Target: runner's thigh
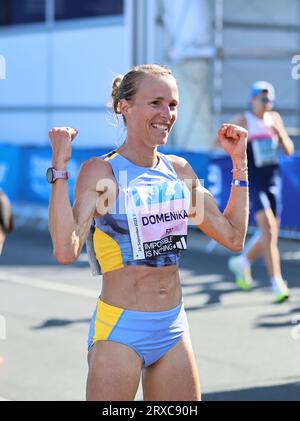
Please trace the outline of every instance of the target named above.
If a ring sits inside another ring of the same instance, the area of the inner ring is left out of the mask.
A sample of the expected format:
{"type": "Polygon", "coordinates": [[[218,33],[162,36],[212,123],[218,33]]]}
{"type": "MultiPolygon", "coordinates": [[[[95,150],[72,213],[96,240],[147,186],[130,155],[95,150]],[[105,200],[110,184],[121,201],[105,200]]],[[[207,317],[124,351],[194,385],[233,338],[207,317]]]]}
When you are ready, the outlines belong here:
{"type": "Polygon", "coordinates": [[[127,346],[116,342],[108,341],[97,341],[90,350],[88,356],[89,366],[89,370],[87,382],[87,401],[134,400],[139,384],[142,366],[142,361],[136,352],[127,346]]]}
{"type": "Polygon", "coordinates": [[[200,384],[197,366],[190,338],[189,332],[186,332],[180,341],[172,348],[158,361],[152,365],[143,369],[143,383],[144,401],[197,401],[201,400],[200,384]]]}

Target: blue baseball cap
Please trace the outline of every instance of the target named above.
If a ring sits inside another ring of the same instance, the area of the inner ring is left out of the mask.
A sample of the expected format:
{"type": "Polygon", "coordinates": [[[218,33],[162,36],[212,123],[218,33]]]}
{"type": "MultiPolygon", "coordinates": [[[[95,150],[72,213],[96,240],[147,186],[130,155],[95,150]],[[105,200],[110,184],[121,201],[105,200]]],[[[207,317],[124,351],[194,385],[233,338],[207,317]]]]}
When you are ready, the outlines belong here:
{"type": "Polygon", "coordinates": [[[251,87],[251,97],[253,98],[262,93],[268,93],[268,95],[271,101],[274,101],[275,99],[275,90],[273,85],[268,82],[264,81],[256,81],[251,87]]]}

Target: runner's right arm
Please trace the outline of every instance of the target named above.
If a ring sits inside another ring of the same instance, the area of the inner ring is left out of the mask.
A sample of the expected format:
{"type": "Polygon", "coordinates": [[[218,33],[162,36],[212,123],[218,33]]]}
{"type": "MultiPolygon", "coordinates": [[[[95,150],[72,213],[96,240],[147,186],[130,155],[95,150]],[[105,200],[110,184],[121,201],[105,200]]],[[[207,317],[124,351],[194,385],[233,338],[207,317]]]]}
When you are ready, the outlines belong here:
{"type": "MultiPolygon", "coordinates": [[[[110,165],[106,162],[99,158],[92,158],[83,164],[77,179],[74,196],[74,204],[72,209],[70,202],[68,184],[67,180],[59,179],[54,182],[51,193],[49,211],[49,228],[53,245],[53,255],[61,264],[68,264],[74,262],[79,256],[88,235],[92,219],[95,215],[97,206],[97,201],[104,192],[104,187],[97,191],[97,185],[100,180],[108,180],[112,181],[112,173],[110,165]]],[[[71,156],[71,133],[63,129],[52,129],[49,134],[52,143],[53,155],[52,166],[58,170],[65,171],[67,167],[67,163],[71,156]]],[[[77,133],[73,134],[73,139],[77,133]]]]}

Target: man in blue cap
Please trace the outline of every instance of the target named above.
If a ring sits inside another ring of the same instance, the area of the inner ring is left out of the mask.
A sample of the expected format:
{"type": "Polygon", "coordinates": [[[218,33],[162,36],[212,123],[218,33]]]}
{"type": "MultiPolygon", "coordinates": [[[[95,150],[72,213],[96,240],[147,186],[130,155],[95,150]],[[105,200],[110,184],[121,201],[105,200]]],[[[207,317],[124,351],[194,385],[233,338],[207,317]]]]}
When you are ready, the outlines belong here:
{"type": "Polygon", "coordinates": [[[236,117],[234,123],[248,129],[248,144],[247,148],[248,162],[248,169],[236,169],[236,171],[249,171],[250,199],[251,211],[259,228],[259,232],[245,249],[243,255],[229,258],[229,268],[235,275],[237,283],[242,290],[251,290],[251,264],[259,256],[264,256],[276,302],[282,302],[289,298],[289,291],[281,273],[280,255],[278,248],[278,235],[281,211],[281,180],[279,170],[278,149],[281,148],[286,155],[292,155],[294,151],[294,146],[285,128],[282,118],[278,112],[273,111],[275,96],[275,89],[268,81],[257,81],[251,87],[251,104],[250,111],[236,117]]]}
{"type": "Polygon", "coordinates": [[[264,81],[257,81],[256,83],[255,81],[251,87],[251,98],[255,98],[263,93],[268,95],[265,95],[269,101],[273,103],[275,100],[275,90],[273,85],[268,82],[264,81]]]}

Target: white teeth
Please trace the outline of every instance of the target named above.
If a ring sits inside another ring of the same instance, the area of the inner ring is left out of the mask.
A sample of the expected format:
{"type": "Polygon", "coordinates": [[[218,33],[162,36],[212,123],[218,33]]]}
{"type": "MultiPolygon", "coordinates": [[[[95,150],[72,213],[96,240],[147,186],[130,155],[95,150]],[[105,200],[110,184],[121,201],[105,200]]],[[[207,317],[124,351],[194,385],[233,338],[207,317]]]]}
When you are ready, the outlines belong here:
{"type": "Polygon", "coordinates": [[[155,128],[156,128],[163,131],[166,130],[168,130],[168,125],[153,124],[152,126],[155,128]]]}

